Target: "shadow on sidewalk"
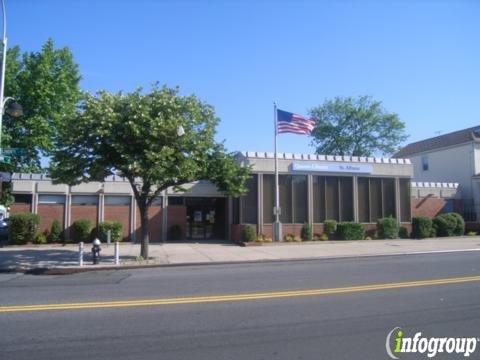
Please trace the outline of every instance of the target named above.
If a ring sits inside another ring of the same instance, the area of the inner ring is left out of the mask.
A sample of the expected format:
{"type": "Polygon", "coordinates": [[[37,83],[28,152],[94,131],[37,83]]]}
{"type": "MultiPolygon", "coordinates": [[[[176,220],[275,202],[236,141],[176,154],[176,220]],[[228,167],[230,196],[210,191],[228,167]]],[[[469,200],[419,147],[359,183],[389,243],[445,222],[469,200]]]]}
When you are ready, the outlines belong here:
{"type": "MultiPolygon", "coordinates": [[[[18,250],[4,251],[0,251],[0,269],[17,268],[51,267],[66,266],[74,266],[78,265],[78,251],[54,249],[22,250],[18,250]]],[[[101,256],[100,263],[108,264],[114,262],[114,255],[109,256],[101,256]]],[[[90,252],[85,252],[83,259],[85,263],[92,263],[92,256],[90,252]]],[[[130,260],[136,260],[135,256],[121,256],[121,261],[130,260]]]]}

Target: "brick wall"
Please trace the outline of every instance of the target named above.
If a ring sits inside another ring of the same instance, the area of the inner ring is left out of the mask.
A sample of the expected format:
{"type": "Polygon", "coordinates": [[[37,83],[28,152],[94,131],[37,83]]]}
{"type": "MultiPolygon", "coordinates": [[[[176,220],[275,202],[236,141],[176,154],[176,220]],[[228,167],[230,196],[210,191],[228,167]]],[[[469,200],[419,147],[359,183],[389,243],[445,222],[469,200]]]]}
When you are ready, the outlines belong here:
{"type": "Polygon", "coordinates": [[[411,201],[412,213],[412,217],[419,216],[424,216],[432,218],[436,216],[441,213],[446,203],[445,199],[433,197],[425,197],[423,198],[413,198],[411,201]]]}
{"type": "Polygon", "coordinates": [[[71,220],[70,224],[72,224],[76,221],[82,219],[88,219],[92,222],[92,227],[96,227],[97,226],[98,214],[98,206],[96,205],[71,205],[71,220]]]}
{"type": "Polygon", "coordinates": [[[129,240],[131,231],[130,222],[130,205],[104,205],[104,221],[118,221],[122,223],[123,240],[129,240]]]}
{"type": "Polygon", "coordinates": [[[168,233],[172,225],[179,225],[182,230],[182,238],[185,238],[186,234],[187,226],[187,209],[185,205],[169,205],[167,208],[167,220],[168,228],[167,236],[168,238],[168,233]]]}
{"type": "Polygon", "coordinates": [[[25,203],[12,203],[10,207],[10,214],[24,213],[28,213],[31,212],[31,204],[25,203]]]}
{"type": "MultiPolygon", "coordinates": [[[[149,221],[149,241],[156,242],[160,242],[162,234],[162,206],[152,205],[149,209],[148,217],[149,221]]],[[[141,241],[141,234],[140,229],[141,223],[140,212],[137,206],[136,213],[136,225],[135,232],[137,241],[141,241]]]]}
{"type": "Polygon", "coordinates": [[[37,209],[40,217],[40,225],[39,229],[42,233],[46,231],[50,232],[51,226],[54,220],[58,220],[63,230],[64,223],[64,219],[65,205],[63,204],[39,204],[37,209]]]}

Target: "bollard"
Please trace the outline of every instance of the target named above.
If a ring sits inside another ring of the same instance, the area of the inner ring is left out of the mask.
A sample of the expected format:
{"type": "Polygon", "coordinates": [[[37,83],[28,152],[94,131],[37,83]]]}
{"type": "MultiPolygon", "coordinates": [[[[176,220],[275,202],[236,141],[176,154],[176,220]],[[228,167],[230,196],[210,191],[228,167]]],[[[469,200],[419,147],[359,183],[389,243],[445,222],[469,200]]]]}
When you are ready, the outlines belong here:
{"type": "Polygon", "coordinates": [[[79,261],[79,266],[83,266],[83,260],[84,248],[84,244],[85,243],[81,242],[79,244],[79,256],[78,263],[79,261]]]}
{"type": "Polygon", "coordinates": [[[107,233],[107,244],[109,245],[111,242],[111,230],[108,230],[107,233]]]}
{"type": "Polygon", "coordinates": [[[119,265],[119,242],[117,242],[119,241],[115,242],[115,265],[119,265]]]}

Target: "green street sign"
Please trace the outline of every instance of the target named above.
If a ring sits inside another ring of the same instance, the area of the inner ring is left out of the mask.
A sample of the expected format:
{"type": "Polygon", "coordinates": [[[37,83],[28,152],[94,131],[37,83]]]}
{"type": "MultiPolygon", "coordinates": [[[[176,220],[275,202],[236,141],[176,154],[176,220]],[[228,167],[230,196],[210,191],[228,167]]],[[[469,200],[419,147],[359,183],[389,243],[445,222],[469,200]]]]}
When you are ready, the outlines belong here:
{"type": "Polygon", "coordinates": [[[7,148],[2,150],[1,149],[1,154],[4,155],[8,155],[13,156],[11,155],[21,156],[26,154],[26,150],[21,148],[7,148]]]}
{"type": "Polygon", "coordinates": [[[11,164],[11,160],[12,160],[10,156],[2,155],[0,155],[0,162],[2,163],[11,164]]]}

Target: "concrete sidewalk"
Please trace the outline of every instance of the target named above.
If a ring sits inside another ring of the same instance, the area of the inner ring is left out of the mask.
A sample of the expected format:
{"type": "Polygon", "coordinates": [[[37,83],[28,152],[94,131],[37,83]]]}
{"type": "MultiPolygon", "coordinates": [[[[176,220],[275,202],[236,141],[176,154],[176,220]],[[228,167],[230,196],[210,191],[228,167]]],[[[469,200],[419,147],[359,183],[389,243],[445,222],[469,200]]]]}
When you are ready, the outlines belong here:
{"type": "MultiPolygon", "coordinates": [[[[456,237],[415,240],[377,240],[312,242],[299,244],[285,243],[243,247],[229,243],[208,244],[196,243],[182,243],[150,244],[149,250],[151,259],[147,262],[138,258],[140,251],[140,244],[125,243],[120,245],[121,266],[213,263],[286,260],[305,259],[322,259],[347,257],[411,254],[430,252],[473,251],[480,250],[480,237],[456,237]]],[[[78,245],[42,245],[40,246],[7,246],[0,249],[0,270],[17,269],[78,267],[78,245]]],[[[114,266],[114,246],[102,244],[101,265],[108,266],[114,266]]],[[[85,244],[85,267],[92,267],[91,262],[90,244],[85,244]]]]}

